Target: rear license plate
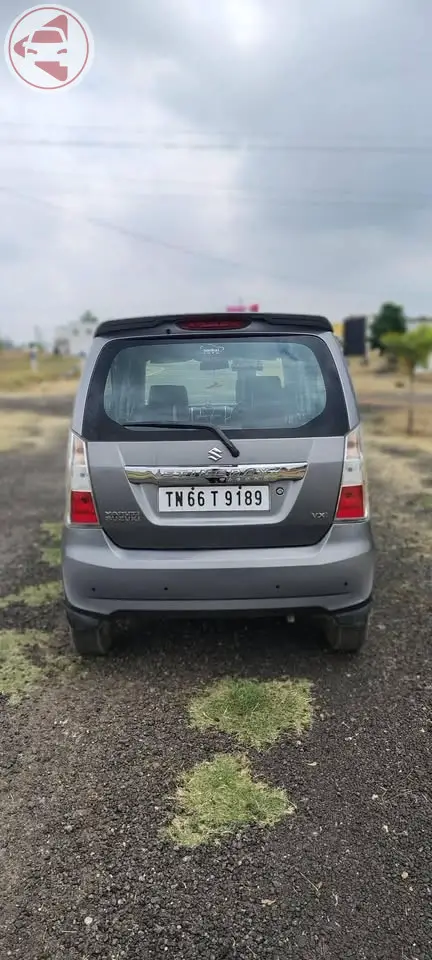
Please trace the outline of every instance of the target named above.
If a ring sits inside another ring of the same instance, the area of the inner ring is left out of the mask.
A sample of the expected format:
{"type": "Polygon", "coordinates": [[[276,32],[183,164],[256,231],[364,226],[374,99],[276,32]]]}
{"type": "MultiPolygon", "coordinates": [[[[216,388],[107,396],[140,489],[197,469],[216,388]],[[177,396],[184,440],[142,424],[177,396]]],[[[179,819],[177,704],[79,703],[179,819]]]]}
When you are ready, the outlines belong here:
{"type": "Polygon", "coordinates": [[[158,500],[159,511],[163,513],[181,513],[192,512],[199,513],[222,512],[240,512],[244,513],[266,511],[270,510],[270,495],[268,486],[232,486],[215,488],[189,487],[160,488],[158,500]]]}

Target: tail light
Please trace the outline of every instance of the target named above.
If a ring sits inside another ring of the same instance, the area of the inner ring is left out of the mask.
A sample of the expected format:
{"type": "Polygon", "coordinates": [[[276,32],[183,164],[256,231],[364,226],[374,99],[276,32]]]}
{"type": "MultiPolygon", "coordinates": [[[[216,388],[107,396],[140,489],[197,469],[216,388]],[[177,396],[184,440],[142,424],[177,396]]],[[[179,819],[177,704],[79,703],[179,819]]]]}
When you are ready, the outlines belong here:
{"type": "Polygon", "coordinates": [[[179,320],[177,325],[182,329],[207,331],[214,330],[220,330],[241,329],[245,328],[250,324],[250,320],[241,318],[212,317],[194,318],[179,320]]]}
{"type": "Polygon", "coordinates": [[[92,491],[87,459],[86,445],[83,440],[71,431],[69,440],[68,461],[68,500],[66,518],[66,522],[72,525],[77,524],[81,525],[86,524],[99,525],[99,521],[92,491]]]}
{"type": "Polygon", "coordinates": [[[366,473],[363,454],[360,427],[356,427],[345,439],[345,452],[340,494],[335,519],[341,521],[365,520],[369,515],[369,504],[366,473]]]}

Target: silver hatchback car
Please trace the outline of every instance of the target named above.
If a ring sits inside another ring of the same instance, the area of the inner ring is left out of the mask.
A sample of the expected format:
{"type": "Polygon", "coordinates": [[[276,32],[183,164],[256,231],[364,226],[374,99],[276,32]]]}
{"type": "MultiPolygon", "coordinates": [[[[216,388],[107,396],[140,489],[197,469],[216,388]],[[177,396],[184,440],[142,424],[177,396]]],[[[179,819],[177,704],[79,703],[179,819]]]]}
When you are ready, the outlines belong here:
{"type": "Polygon", "coordinates": [[[74,648],[83,656],[107,654],[112,644],[112,620],[122,614],[140,614],[144,617],[274,616],[319,622],[332,649],[353,652],[361,648],[367,637],[374,576],[374,552],[357,404],[344,357],[327,318],[273,313],[223,314],[158,316],[106,321],[97,328],[76,398],[70,434],[67,474],[67,503],[62,546],[62,572],[67,616],[74,648]]]}

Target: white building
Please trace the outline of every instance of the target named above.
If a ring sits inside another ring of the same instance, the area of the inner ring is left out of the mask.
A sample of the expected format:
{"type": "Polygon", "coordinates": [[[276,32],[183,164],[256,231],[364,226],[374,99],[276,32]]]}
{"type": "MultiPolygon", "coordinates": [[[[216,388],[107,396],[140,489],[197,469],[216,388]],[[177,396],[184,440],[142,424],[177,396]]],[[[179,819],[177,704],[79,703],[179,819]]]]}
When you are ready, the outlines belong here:
{"type": "Polygon", "coordinates": [[[73,356],[80,357],[86,356],[90,348],[94,333],[98,320],[90,315],[85,314],[79,320],[60,326],[56,327],[54,335],[54,345],[61,353],[73,356]]]}

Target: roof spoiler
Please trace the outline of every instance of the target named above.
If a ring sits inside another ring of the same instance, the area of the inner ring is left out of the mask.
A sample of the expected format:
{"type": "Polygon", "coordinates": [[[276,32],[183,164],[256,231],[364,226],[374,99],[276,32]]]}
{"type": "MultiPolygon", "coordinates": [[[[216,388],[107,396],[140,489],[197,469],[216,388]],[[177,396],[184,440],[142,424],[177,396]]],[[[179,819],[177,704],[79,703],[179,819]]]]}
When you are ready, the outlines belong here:
{"type": "MultiPolygon", "coordinates": [[[[221,313],[178,314],[172,315],[148,316],[110,320],[100,323],[95,330],[94,337],[100,337],[121,336],[129,334],[138,334],[143,331],[161,326],[176,326],[180,321],[190,320],[213,321],[218,318],[227,320],[227,312],[221,313]]],[[[270,323],[276,325],[289,327],[298,331],[313,330],[323,332],[333,332],[333,327],[329,320],[323,316],[315,315],[276,313],[251,313],[241,313],[242,320],[257,323],[270,323]]]]}

